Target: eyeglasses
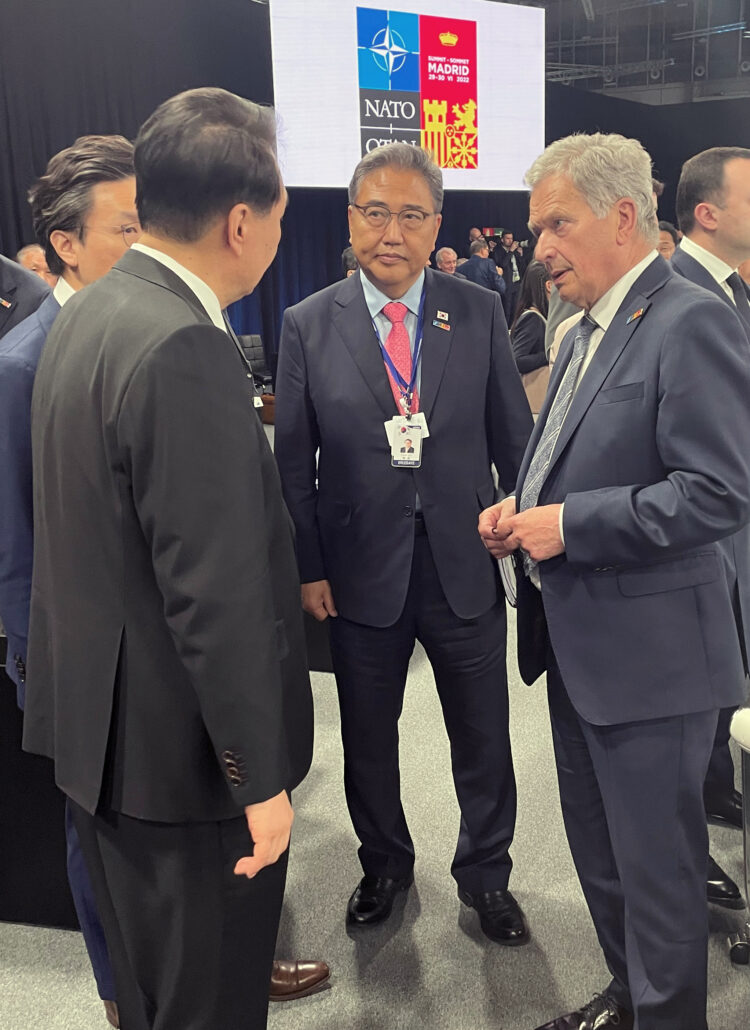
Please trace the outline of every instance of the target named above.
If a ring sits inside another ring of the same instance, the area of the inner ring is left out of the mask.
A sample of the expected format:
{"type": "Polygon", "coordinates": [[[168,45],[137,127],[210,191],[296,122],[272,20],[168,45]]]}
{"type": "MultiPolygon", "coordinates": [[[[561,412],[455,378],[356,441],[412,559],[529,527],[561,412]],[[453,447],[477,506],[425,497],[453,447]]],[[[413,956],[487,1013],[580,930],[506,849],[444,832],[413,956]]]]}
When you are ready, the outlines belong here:
{"type": "Polygon", "coordinates": [[[428,217],[432,216],[438,212],[428,212],[418,208],[405,208],[398,212],[391,211],[384,206],[375,204],[362,206],[354,203],[352,206],[360,211],[370,228],[377,230],[385,229],[390,223],[393,217],[396,218],[401,229],[407,231],[415,231],[420,229],[428,217]]]}
{"type": "Polygon", "coordinates": [[[117,227],[102,229],[85,225],[82,228],[90,232],[97,232],[107,234],[120,234],[125,244],[126,248],[130,248],[139,238],[142,232],[141,224],[138,221],[117,227]]]}

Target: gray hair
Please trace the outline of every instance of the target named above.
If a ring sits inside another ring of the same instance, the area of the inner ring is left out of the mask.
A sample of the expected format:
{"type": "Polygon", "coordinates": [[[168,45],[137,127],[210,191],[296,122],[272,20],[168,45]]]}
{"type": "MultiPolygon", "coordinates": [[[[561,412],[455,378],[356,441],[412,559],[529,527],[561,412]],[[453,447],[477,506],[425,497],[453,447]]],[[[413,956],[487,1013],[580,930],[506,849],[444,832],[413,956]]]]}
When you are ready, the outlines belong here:
{"type": "Polygon", "coordinates": [[[647,243],[655,244],[658,238],[658,223],[653,199],[652,176],[652,160],[639,141],[616,134],[595,133],[590,135],[574,134],[556,141],[549,145],[531,166],[525,177],[526,184],[533,190],[543,179],[556,174],[565,175],[582,195],[597,218],[604,218],[619,199],[626,197],[632,200],[636,208],[637,228],[647,243]]]}
{"type": "Polygon", "coordinates": [[[439,248],[435,255],[435,259],[438,266],[444,256],[448,255],[452,255],[458,258],[457,252],[453,248],[446,246],[439,248]]]}
{"type": "Polygon", "coordinates": [[[44,256],[44,248],[42,248],[40,244],[36,243],[24,245],[18,252],[15,257],[15,261],[21,265],[25,256],[36,250],[41,250],[44,256]]]}
{"type": "Polygon", "coordinates": [[[422,175],[431,193],[435,213],[442,211],[443,195],[443,185],[442,174],[431,153],[424,149],[401,141],[376,148],[364,156],[355,168],[348,190],[349,204],[355,203],[364,178],[381,168],[392,167],[414,171],[422,175]]]}

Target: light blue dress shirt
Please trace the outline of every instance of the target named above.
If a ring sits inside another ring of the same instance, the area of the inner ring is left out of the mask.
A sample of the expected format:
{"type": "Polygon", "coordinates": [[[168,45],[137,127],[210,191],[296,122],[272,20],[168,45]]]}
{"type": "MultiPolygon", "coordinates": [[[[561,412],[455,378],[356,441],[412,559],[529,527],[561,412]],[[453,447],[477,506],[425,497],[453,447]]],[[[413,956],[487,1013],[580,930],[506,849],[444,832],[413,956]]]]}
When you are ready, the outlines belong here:
{"type": "MultiPolygon", "coordinates": [[[[381,312],[385,305],[393,301],[374,286],[360,269],[359,273],[368,310],[377,328],[381,341],[384,346],[393,323],[381,312]]],[[[416,334],[420,302],[425,278],[425,274],[423,270],[416,281],[398,301],[408,307],[408,312],[403,321],[409,335],[411,352],[413,358],[416,341],[416,334]]],[[[421,392],[421,360],[417,372],[416,389],[421,392]]],[[[377,341],[373,338],[373,344],[377,346],[377,341]]]]}

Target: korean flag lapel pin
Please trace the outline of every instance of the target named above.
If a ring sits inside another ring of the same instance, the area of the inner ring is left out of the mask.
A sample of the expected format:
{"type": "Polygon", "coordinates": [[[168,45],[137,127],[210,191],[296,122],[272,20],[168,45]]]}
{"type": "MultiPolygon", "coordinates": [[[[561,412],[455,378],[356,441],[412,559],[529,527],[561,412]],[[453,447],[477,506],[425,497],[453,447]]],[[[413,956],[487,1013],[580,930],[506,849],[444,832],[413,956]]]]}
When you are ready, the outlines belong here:
{"type": "Polygon", "coordinates": [[[629,316],[625,324],[628,325],[639,318],[644,314],[645,309],[642,307],[636,311],[629,316]]]}
{"type": "Polygon", "coordinates": [[[450,332],[449,315],[447,311],[437,310],[436,317],[433,321],[433,326],[450,332]]]}

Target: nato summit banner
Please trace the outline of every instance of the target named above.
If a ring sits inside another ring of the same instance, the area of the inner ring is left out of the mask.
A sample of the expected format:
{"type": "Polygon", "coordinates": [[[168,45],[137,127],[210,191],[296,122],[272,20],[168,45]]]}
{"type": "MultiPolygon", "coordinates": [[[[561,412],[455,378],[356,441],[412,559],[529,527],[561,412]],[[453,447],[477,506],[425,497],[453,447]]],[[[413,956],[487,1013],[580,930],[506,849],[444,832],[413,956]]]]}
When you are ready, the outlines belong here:
{"type": "Polygon", "coordinates": [[[388,142],[403,141],[429,148],[442,168],[478,168],[477,79],[476,22],[362,7],[357,7],[359,89],[362,154],[388,142]]]}
{"type": "Polygon", "coordinates": [[[280,121],[280,160],[287,185],[345,186],[357,161],[374,148],[399,141],[429,149],[444,172],[445,187],[467,189],[523,189],[523,174],[544,146],[544,18],[541,10],[476,0],[402,0],[390,8],[363,0],[334,0],[316,5],[300,0],[271,0],[275,102],[280,121]]]}

